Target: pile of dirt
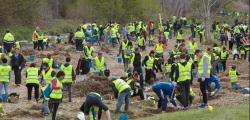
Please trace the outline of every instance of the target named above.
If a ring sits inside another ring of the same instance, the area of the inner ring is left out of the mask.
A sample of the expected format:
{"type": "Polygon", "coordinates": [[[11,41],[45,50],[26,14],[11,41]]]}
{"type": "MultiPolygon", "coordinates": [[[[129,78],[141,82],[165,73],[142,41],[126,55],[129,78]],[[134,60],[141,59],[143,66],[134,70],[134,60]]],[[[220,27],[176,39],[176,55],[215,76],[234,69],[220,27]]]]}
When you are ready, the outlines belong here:
{"type": "Polygon", "coordinates": [[[42,108],[42,104],[38,104],[40,105],[32,105],[30,109],[33,110],[42,110],[43,106],[42,108]]]}
{"type": "Polygon", "coordinates": [[[8,112],[6,117],[12,118],[15,117],[28,117],[37,118],[41,118],[44,116],[40,113],[42,112],[32,112],[18,108],[19,109],[16,109],[13,111],[9,113],[8,112]]]}
{"type": "Polygon", "coordinates": [[[77,83],[73,85],[73,96],[76,97],[81,97],[86,95],[87,93],[92,92],[96,92],[102,95],[109,94],[113,93],[112,92],[112,90],[110,86],[109,87],[109,83],[108,79],[103,79],[105,78],[101,79],[99,76],[99,79],[91,79],[83,81],[77,82],[77,83]]]}

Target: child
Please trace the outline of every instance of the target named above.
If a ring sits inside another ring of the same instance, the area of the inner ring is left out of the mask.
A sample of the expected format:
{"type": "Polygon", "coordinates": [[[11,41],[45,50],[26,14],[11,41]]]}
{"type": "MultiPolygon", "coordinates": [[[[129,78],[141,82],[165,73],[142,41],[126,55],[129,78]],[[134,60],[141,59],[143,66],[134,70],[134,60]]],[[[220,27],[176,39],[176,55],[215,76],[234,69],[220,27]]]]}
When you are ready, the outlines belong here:
{"type": "Polygon", "coordinates": [[[40,83],[41,87],[41,96],[40,96],[38,100],[37,98],[37,103],[42,97],[43,99],[43,112],[44,116],[48,116],[50,112],[48,105],[51,88],[50,90],[50,84],[47,84],[46,86],[46,82],[43,80],[42,79],[40,83]]]}
{"type": "Polygon", "coordinates": [[[237,66],[233,65],[231,70],[229,70],[228,74],[230,78],[230,82],[233,90],[237,90],[240,89],[240,85],[238,83],[238,75],[241,75],[239,74],[238,73],[236,69],[236,67],[237,66]]]}

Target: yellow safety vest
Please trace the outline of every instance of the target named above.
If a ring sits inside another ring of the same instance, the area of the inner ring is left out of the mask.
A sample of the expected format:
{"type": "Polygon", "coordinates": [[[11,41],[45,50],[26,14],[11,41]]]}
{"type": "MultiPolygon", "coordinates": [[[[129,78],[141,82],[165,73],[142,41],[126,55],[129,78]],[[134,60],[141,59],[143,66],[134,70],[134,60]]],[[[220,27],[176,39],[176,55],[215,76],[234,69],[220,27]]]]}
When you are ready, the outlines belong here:
{"type": "Polygon", "coordinates": [[[21,49],[21,47],[19,42],[15,42],[15,48],[17,48],[21,49]]]}
{"type": "Polygon", "coordinates": [[[163,44],[156,44],[156,53],[163,53],[164,51],[163,44]]]}
{"type": "Polygon", "coordinates": [[[32,83],[39,84],[38,77],[38,68],[33,67],[29,67],[27,70],[27,77],[26,84],[32,83]]]}
{"type": "Polygon", "coordinates": [[[188,63],[184,66],[182,64],[178,63],[179,75],[178,81],[176,82],[183,82],[181,81],[191,80],[191,65],[192,64],[188,63]]]}
{"type": "MultiPolygon", "coordinates": [[[[206,71],[203,71],[204,59],[204,57],[207,57],[206,55],[202,55],[204,56],[199,60],[198,65],[198,74],[202,74],[206,71]]],[[[209,70],[205,72],[207,73],[206,74],[210,75],[210,70],[209,70]]],[[[209,62],[209,60],[207,61],[209,62]]],[[[211,63],[207,63],[209,64],[211,63]]],[[[207,58],[207,59],[208,59],[209,58],[207,58]]]]}
{"type": "Polygon", "coordinates": [[[211,55],[210,55],[207,53],[204,54],[207,56],[209,64],[208,68],[211,69],[212,68],[211,63],[212,62],[211,59],[211,55]]]}
{"type": "Polygon", "coordinates": [[[0,82],[4,82],[9,83],[10,76],[11,68],[8,64],[7,66],[0,65],[0,82]]]}
{"type": "Polygon", "coordinates": [[[112,39],[117,38],[117,34],[116,36],[117,30],[115,28],[111,28],[111,38],[114,38],[112,39]]]}
{"type": "Polygon", "coordinates": [[[195,42],[194,45],[191,41],[189,44],[190,51],[189,49],[189,54],[194,54],[196,49],[197,49],[197,44],[195,42]]]}
{"type": "Polygon", "coordinates": [[[104,71],[105,68],[104,63],[105,65],[104,57],[101,58],[101,62],[98,57],[95,57],[95,72],[100,72],[104,71]]]}
{"type": "Polygon", "coordinates": [[[93,52],[93,47],[91,46],[90,48],[86,46],[85,48],[86,50],[86,55],[88,59],[92,59],[93,58],[91,53],[93,52]]]}
{"type": "Polygon", "coordinates": [[[154,62],[154,58],[149,56],[148,55],[148,60],[146,61],[146,65],[148,65],[144,67],[147,69],[152,69],[154,62]]]}
{"type": "Polygon", "coordinates": [[[214,58],[214,60],[218,60],[219,58],[219,56],[218,56],[214,53],[213,52],[214,58]]]}
{"type": "Polygon", "coordinates": [[[77,31],[76,33],[75,31],[74,37],[77,39],[84,39],[85,35],[84,35],[83,31],[77,31]]]}
{"type": "Polygon", "coordinates": [[[245,55],[245,50],[240,50],[240,54],[243,55],[245,55]]]}
{"type": "Polygon", "coordinates": [[[53,71],[53,70],[51,67],[45,74],[45,70],[42,71],[42,74],[43,78],[46,82],[46,84],[50,84],[53,78],[53,76],[51,76],[51,75],[53,71]]]}
{"type": "Polygon", "coordinates": [[[122,50],[125,50],[128,44],[128,40],[126,44],[123,40],[122,45],[122,50]]]}
{"type": "Polygon", "coordinates": [[[72,83],[73,82],[72,79],[72,73],[73,67],[74,66],[70,65],[66,67],[63,65],[62,64],[61,69],[65,74],[65,76],[63,80],[62,79],[62,83],[72,83]]]}
{"type": "MultiPolygon", "coordinates": [[[[135,53],[133,53],[131,59],[130,60],[130,64],[133,64],[134,63],[135,53]]],[[[140,54],[142,58],[142,53],[140,53],[140,54]]]]}
{"type": "Polygon", "coordinates": [[[131,46],[127,46],[124,51],[124,58],[130,58],[132,56],[133,52],[133,48],[131,46]]]}
{"type": "Polygon", "coordinates": [[[60,81],[56,79],[56,87],[60,87],[60,89],[54,90],[56,89],[52,89],[52,84],[51,87],[52,91],[50,95],[50,98],[57,99],[62,99],[62,85],[60,81]]]}
{"type": "Polygon", "coordinates": [[[50,68],[52,68],[53,60],[53,58],[49,59],[50,58],[43,58],[42,62],[43,60],[43,63],[47,63],[48,64],[50,68]]]}
{"type": "Polygon", "coordinates": [[[4,37],[4,40],[9,42],[13,42],[14,40],[14,36],[10,33],[6,33],[4,37]]]}
{"type": "Polygon", "coordinates": [[[140,36],[138,38],[138,46],[144,46],[144,38],[140,36]]]}
{"type": "MultiPolygon", "coordinates": [[[[128,81],[127,79],[127,83],[130,87],[131,85],[132,80],[130,78],[128,81]]],[[[133,90],[130,91],[131,95],[135,94],[134,93],[133,90]]]]}
{"type": "Polygon", "coordinates": [[[220,53],[221,52],[221,48],[219,47],[215,47],[213,48],[216,53],[220,53]]]}
{"type": "Polygon", "coordinates": [[[238,81],[237,73],[236,70],[229,70],[229,75],[231,84],[232,83],[234,83],[238,81]]]}
{"type": "Polygon", "coordinates": [[[171,71],[171,64],[165,64],[165,69],[166,73],[172,72],[171,71]]]}
{"type": "Polygon", "coordinates": [[[221,60],[225,60],[227,57],[227,51],[223,52],[222,50],[221,53],[221,60]]]}
{"type": "Polygon", "coordinates": [[[177,40],[182,40],[183,39],[182,34],[181,35],[178,31],[177,36],[177,40]]]}
{"type": "Polygon", "coordinates": [[[128,85],[129,84],[124,81],[125,80],[120,79],[116,79],[118,80],[114,80],[113,82],[115,86],[116,89],[118,90],[119,94],[121,93],[126,89],[127,89],[131,87],[128,85]]]}
{"type": "Polygon", "coordinates": [[[165,39],[168,40],[169,36],[169,32],[167,31],[165,31],[164,34],[165,39]]]}

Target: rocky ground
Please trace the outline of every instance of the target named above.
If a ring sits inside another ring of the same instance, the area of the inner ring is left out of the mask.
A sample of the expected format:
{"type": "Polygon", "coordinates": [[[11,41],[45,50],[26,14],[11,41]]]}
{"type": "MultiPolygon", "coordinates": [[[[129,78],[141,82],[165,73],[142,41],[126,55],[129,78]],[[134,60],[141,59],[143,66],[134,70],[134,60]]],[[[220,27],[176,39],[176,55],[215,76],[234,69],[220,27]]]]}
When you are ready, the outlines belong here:
{"type": "MultiPolygon", "coordinates": [[[[94,91],[100,92],[101,94],[105,96],[105,101],[109,106],[112,112],[114,111],[115,101],[114,99],[111,99],[112,93],[111,88],[109,88],[107,79],[103,79],[92,77],[87,81],[77,81],[73,86],[73,102],[67,102],[67,98],[64,98],[62,104],[60,104],[58,112],[58,120],[75,120],[76,115],[79,111],[79,108],[84,100],[84,96],[87,92],[94,91]]],[[[1,118],[0,119],[13,120],[31,120],[35,119],[40,120],[47,119],[51,119],[51,116],[45,117],[41,116],[42,102],[36,103],[34,99],[31,101],[27,101],[27,90],[25,84],[25,72],[26,68],[22,72],[23,78],[22,85],[18,87],[14,85],[14,81],[13,76],[9,86],[9,93],[14,92],[20,93],[20,98],[17,104],[9,103],[4,104],[4,109],[7,115],[1,118]]],[[[216,107],[240,104],[250,99],[239,92],[231,91],[230,86],[229,79],[224,72],[219,74],[222,84],[222,90],[219,92],[217,97],[209,101],[209,104],[216,107]]],[[[57,44],[52,46],[47,50],[42,52],[38,51],[28,50],[23,50],[23,54],[27,56],[28,54],[32,52],[36,54],[38,58],[36,61],[39,66],[42,58],[46,56],[47,53],[51,53],[56,62],[60,63],[64,63],[65,57],[69,55],[72,59],[72,63],[75,69],[79,58],[82,53],[78,53],[74,51],[74,46],[63,44],[57,44]]],[[[114,49],[109,46],[102,47],[102,48],[95,46],[94,55],[96,55],[99,50],[105,52],[104,56],[108,67],[111,71],[111,77],[119,77],[123,75],[123,64],[116,61],[116,56],[118,52],[118,46],[114,49]]],[[[132,98],[131,108],[129,114],[129,118],[139,118],[149,116],[160,113],[160,111],[156,110],[156,106],[147,101],[141,101],[137,98],[132,98]]],[[[249,63],[246,61],[232,61],[232,56],[231,54],[229,60],[227,64],[229,69],[233,64],[237,65],[239,73],[241,73],[239,80],[242,87],[249,87],[249,63]]],[[[192,87],[196,95],[192,109],[196,109],[199,104],[201,99],[200,95],[199,86],[196,78],[192,87]]],[[[172,50],[175,41],[170,41],[168,45],[167,50],[172,50]]],[[[112,114],[113,119],[118,119],[117,115],[112,114]]],[[[151,48],[147,48],[147,51],[142,55],[146,55],[151,48]]],[[[150,90],[146,95],[154,95],[150,90]]],[[[173,112],[177,110],[169,108],[168,111],[173,112]]],[[[158,74],[158,79],[161,80],[161,74],[158,74]]],[[[31,62],[27,62],[28,67],[31,62]]],[[[92,76],[91,72],[89,76],[92,76]]]]}

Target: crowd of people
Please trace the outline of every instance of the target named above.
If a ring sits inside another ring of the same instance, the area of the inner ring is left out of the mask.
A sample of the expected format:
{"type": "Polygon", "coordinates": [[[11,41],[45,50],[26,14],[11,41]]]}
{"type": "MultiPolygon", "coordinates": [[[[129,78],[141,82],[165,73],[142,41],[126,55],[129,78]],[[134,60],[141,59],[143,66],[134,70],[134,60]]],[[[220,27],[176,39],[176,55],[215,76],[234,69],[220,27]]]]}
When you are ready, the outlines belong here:
{"type": "MultiPolygon", "coordinates": [[[[200,23],[188,22],[186,17],[179,17],[173,16],[171,20],[162,21],[156,26],[153,21],[146,22],[140,21],[133,22],[126,24],[122,27],[117,22],[110,22],[106,25],[99,25],[95,22],[81,24],[74,34],[70,34],[68,43],[74,44],[77,52],[81,52],[76,69],[73,68],[71,57],[66,57],[65,62],[60,67],[56,66],[53,56],[49,54],[43,59],[40,67],[33,62],[26,70],[27,99],[32,101],[32,89],[34,86],[35,92],[35,98],[38,102],[42,98],[44,106],[43,113],[45,117],[52,113],[52,119],[55,120],[58,107],[60,105],[64,92],[68,93],[68,101],[72,103],[72,85],[76,79],[76,75],[80,75],[80,80],[88,80],[88,75],[92,68],[95,76],[105,76],[109,78],[110,84],[106,87],[111,87],[114,92],[114,96],[117,101],[115,107],[115,113],[121,113],[121,105],[125,104],[124,111],[128,113],[131,97],[140,96],[141,100],[148,100],[146,93],[150,88],[158,97],[158,107],[162,112],[166,112],[167,105],[171,103],[175,107],[179,106],[175,101],[181,102],[180,109],[187,110],[189,109],[196,94],[192,90],[193,80],[198,79],[200,90],[202,94],[203,100],[199,107],[204,108],[208,108],[208,97],[215,97],[221,88],[220,79],[216,76],[222,72],[226,72],[229,68],[227,75],[229,76],[232,89],[240,88],[237,69],[235,64],[228,68],[227,62],[230,56],[235,60],[246,60],[250,47],[247,42],[249,30],[246,23],[236,20],[234,24],[230,25],[225,22],[222,23],[216,22],[211,26],[214,37],[216,41],[213,46],[209,46],[203,49],[199,47],[205,39],[205,27],[200,23]],[[96,42],[97,46],[110,45],[118,52],[117,56],[122,58],[124,66],[123,71],[128,74],[123,75],[119,78],[114,78],[108,74],[113,71],[108,69],[108,65],[102,51],[98,51],[98,55],[94,57],[94,48],[96,42]],[[176,45],[173,49],[167,51],[171,43],[176,45]],[[190,29],[190,35],[186,32],[189,27],[190,29]],[[201,43],[197,42],[198,38],[201,43]],[[175,43],[170,41],[176,40],[175,43]],[[188,37],[183,36],[188,34],[188,37]]],[[[25,66],[25,61],[24,57],[20,52],[21,46],[8,29],[4,37],[3,50],[0,55],[1,60],[0,71],[0,94],[4,93],[8,95],[8,85],[12,76],[11,76],[12,69],[15,74],[15,83],[18,87],[21,83],[21,72],[25,66]]],[[[78,115],[90,119],[101,118],[102,110],[104,110],[106,119],[111,120],[110,113],[108,106],[103,102],[100,94],[93,91],[86,95],[86,99],[80,109],[83,113],[78,115]],[[95,107],[100,108],[97,115],[95,111],[95,107]]],[[[33,34],[34,49],[41,50],[49,49],[49,41],[41,31],[38,26],[33,34]]],[[[61,41],[58,36],[58,44],[61,41]]]]}

